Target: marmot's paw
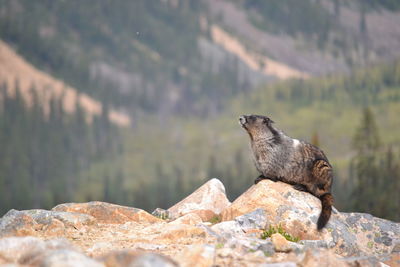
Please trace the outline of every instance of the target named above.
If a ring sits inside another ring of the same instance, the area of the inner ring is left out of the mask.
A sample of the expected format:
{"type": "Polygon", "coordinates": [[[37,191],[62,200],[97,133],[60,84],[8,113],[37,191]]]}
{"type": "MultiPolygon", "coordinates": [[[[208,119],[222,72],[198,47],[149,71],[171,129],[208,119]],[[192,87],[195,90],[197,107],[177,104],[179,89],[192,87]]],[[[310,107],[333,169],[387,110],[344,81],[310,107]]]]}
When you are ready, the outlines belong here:
{"type": "Polygon", "coordinates": [[[300,191],[306,192],[308,191],[306,187],[304,185],[300,184],[296,184],[292,186],[294,187],[293,188],[300,191]]]}

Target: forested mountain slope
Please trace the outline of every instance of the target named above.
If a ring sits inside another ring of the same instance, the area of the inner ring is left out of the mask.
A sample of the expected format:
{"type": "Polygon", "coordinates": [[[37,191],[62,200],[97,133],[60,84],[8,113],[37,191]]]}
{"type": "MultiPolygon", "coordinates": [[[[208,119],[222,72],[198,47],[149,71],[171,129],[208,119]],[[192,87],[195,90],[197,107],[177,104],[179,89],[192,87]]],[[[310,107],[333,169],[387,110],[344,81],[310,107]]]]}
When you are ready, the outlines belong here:
{"type": "MultiPolygon", "coordinates": [[[[90,97],[84,93],[80,93],[75,89],[43,72],[38,70],[18,55],[6,44],[0,40],[0,84],[8,90],[5,92],[8,96],[15,97],[17,89],[28,107],[33,105],[34,97],[36,97],[37,104],[41,106],[45,114],[49,117],[50,108],[50,104],[52,100],[60,101],[65,112],[70,113],[75,113],[78,105],[83,109],[86,118],[88,122],[92,121],[94,116],[100,116],[104,108],[101,102],[90,97]]],[[[126,127],[131,127],[130,117],[120,112],[113,110],[108,110],[109,120],[119,126],[126,127]]]]}
{"type": "Polygon", "coordinates": [[[397,1],[352,1],[330,0],[312,1],[276,0],[267,2],[247,0],[196,1],[192,0],[106,1],[92,3],[79,1],[56,1],[2,0],[0,7],[0,37],[15,47],[19,53],[36,66],[79,90],[113,106],[126,109],[132,117],[143,111],[166,115],[178,112],[190,112],[197,115],[214,114],[223,109],[227,98],[249,90],[260,84],[278,79],[302,76],[306,77],[330,73],[347,72],[352,68],[390,59],[399,56],[400,46],[400,17],[397,1]],[[282,75],[282,68],[287,75],[282,75]]]}

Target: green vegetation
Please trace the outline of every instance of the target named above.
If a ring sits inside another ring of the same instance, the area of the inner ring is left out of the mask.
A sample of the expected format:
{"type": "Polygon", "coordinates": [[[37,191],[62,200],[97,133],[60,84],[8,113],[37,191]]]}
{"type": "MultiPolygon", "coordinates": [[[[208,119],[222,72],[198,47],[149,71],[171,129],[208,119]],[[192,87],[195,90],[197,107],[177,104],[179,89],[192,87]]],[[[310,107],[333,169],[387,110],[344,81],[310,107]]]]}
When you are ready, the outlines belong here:
{"type": "Polygon", "coordinates": [[[370,241],[367,243],[367,247],[370,249],[372,249],[374,244],[374,242],[370,241]]]}
{"type": "Polygon", "coordinates": [[[224,243],[217,243],[215,246],[216,249],[220,249],[224,247],[224,243]]]}
{"type": "Polygon", "coordinates": [[[213,224],[217,224],[217,223],[221,222],[221,217],[220,215],[216,215],[210,219],[209,222],[213,224]]]}
{"type": "Polygon", "coordinates": [[[393,212],[400,204],[400,197],[398,193],[400,189],[400,160],[399,155],[394,154],[392,146],[383,147],[381,143],[379,131],[372,112],[367,107],[363,113],[361,123],[354,136],[353,145],[357,153],[352,159],[350,167],[350,177],[354,184],[352,194],[358,197],[352,200],[352,209],[367,212],[396,221],[400,220],[400,214],[393,212]]]}
{"type": "Polygon", "coordinates": [[[162,213],[156,216],[157,217],[163,220],[168,220],[169,219],[168,214],[164,213],[162,213]]]}
{"type": "Polygon", "coordinates": [[[263,230],[265,231],[261,234],[261,238],[264,239],[271,237],[273,234],[278,233],[282,235],[286,240],[293,242],[298,242],[300,239],[297,237],[295,237],[288,233],[283,229],[281,225],[276,226],[278,227],[273,227],[271,224],[268,229],[269,230],[263,230]]]}
{"type": "MultiPolygon", "coordinates": [[[[94,162],[107,161],[117,153],[120,153],[118,129],[111,125],[108,119],[108,114],[104,113],[101,117],[94,118],[92,124],[86,124],[85,115],[79,105],[74,115],[65,114],[61,107],[62,99],[52,100],[50,104],[50,111],[48,115],[44,113],[39,103],[33,87],[33,106],[27,109],[17,87],[15,99],[10,97],[6,94],[6,85],[1,85],[0,90],[0,148],[0,210],[1,214],[12,208],[16,209],[37,208],[50,208],[59,203],[74,200],[76,191],[82,183],[88,184],[90,182],[85,175],[81,175],[82,171],[90,167],[94,162]]],[[[103,193],[104,199],[109,199],[113,186],[109,185],[103,193]]],[[[116,175],[113,173],[106,173],[101,177],[105,184],[109,181],[108,175],[116,175]]]]}

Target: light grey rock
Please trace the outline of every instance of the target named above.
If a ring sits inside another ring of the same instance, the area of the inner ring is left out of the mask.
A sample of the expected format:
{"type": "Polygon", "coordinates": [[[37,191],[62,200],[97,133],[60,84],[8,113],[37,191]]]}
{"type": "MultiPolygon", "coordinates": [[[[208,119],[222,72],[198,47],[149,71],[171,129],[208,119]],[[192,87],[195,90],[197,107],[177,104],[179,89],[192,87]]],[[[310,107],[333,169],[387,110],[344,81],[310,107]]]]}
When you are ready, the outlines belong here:
{"type": "Polygon", "coordinates": [[[270,240],[266,240],[249,237],[241,236],[243,237],[239,237],[233,238],[227,241],[224,247],[228,247],[239,251],[243,254],[250,252],[261,251],[266,255],[272,255],[275,253],[273,244],[270,240]]]}
{"type": "Polygon", "coordinates": [[[376,267],[383,267],[388,265],[383,264],[377,257],[369,256],[364,256],[362,257],[352,257],[342,258],[341,260],[351,266],[376,267]]]}
{"type": "Polygon", "coordinates": [[[212,225],[211,230],[215,232],[222,237],[227,240],[232,238],[234,237],[243,236],[245,233],[240,224],[236,221],[227,221],[212,225]]]}
{"type": "Polygon", "coordinates": [[[20,211],[12,209],[3,216],[0,220],[0,237],[14,236],[25,235],[34,235],[36,230],[44,227],[42,226],[51,225],[55,221],[60,221],[65,228],[69,227],[78,228],[83,225],[91,225],[95,223],[96,219],[90,215],[77,213],[53,211],[38,209],[26,210],[20,211]]]}
{"type": "Polygon", "coordinates": [[[24,212],[12,209],[5,214],[0,220],[0,238],[3,237],[12,236],[22,234],[33,234],[37,225],[37,223],[29,216],[24,213],[24,212]],[[23,229],[23,233],[19,230],[23,229]]]}
{"type": "Polygon", "coordinates": [[[46,246],[44,241],[38,238],[28,236],[30,237],[9,237],[0,239],[0,254],[4,257],[10,262],[16,263],[21,261],[21,259],[32,253],[37,254],[41,253],[45,250],[46,246]]]}
{"type": "Polygon", "coordinates": [[[281,262],[279,263],[269,263],[260,265],[260,267],[295,267],[298,265],[294,262],[281,262]]]}
{"type": "Polygon", "coordinates": [[[306,240],[323,240],[326,244],[313,244],[309,243],[305,246],[327,247],[331,248],[338,254],[345,257],[355,256],[372,255],[376,256],[389,253],[394,249],[396,243],[400,243],[400,223],[396,223],[386,220],[374,217],[370,214],[354,213],[341,213],[334,209],[332,211],[332,215],[325,228],[321,231],[317,231],[316,224],[321,211],[321,203],[319,199],[308,193],[296,190],[290,185],[280,182],[273,182],[268,180],[264,180],[259,183],[251,187],[234,201],[231,205],[224,210],[221,215],[222,220],[227,221],[237,221],[244,230],[248,227],[263,226],[259,223],[263,221],[263,215],[258,209],[264,209],[266,226],[270,225],[275,226],[281,225],[284,230],[293,236],[306,240]]]}
{"type": "Polygon", "coordinates": [[[235,218],[235,221],[238,222],[241,227],[244,231],[246,231],[250,229],[264,229],[266,228],[267,220],[266,214],[264,209],[259,208],[249,213],[239,216],[235,218]]]}
{"type": "Polygon", "coordinates": [[[0,239],[0,255],[4,258],[11,263],[30,264],[50,251],[63,249],[74,250],[71,244],[65,239],[54,239],[46,241],[35,237],[28,236],[26,237],[8,237],[0,239]]]}
{"type": "Polygon", "coordinates": [[[329,244],[324,240],[300,240],[299,243],[300,244],[304,246],[304,249],[308,249],[323,248],[329,248],[333,247],[334,244],[329,244]]]}
{"type": "Polygon", "coordinates": [[[77,266],[94,267],[102,267],[106,266],[102,263],[90,258],[83,254],[75,251],[69,250],[55,250],[50,252],[49,252],[39,264],[39,266],[46,267],[73,267],[77,266]]]}
{"type": "Polygon", "coordinates": [[[154,253],[146,253],[139,256],[133,261],[129,264],[129,267],[177,267],[178,265],[168,258],[162,255],[154,253]]]}
{"type": "Polygon", "coordinates": [[[78,224],[87,225],[95,224],[96,220],[94,217],[87,214],[78,213],[70,212],[57,211],[53,211],[38,209],[34,209],[30,210],[21,211],[30,216],[39,224],[51,224],[53,219],[59,220],[67,227],[71,226],[72,228],[78,224]]]}
{"type": "Polygon", "coordinates": [[[110,251],[106,254],[96,259],[101,262],[107,266],[118,267],[149,266],[170,267],[174,267],[178,265],[170,258],[160,254],[154,253],[147,253],[142,250],[135,250],[128,249],[124,250],[118,250],[110,251]]]}
{"type": "Polygon", "coordinates": [[[168,209],[171,219],[175,219],[188,213],[194,212],[205,211],[210,211],[203,213],[199,213],[200,217],[205,221],[210,220],[209,216],[219,215],[230,203],[226,195],[225,188],[223,184],[220,180],[216,178],[212,178],[187,197],[179,202],[168,209]]]}

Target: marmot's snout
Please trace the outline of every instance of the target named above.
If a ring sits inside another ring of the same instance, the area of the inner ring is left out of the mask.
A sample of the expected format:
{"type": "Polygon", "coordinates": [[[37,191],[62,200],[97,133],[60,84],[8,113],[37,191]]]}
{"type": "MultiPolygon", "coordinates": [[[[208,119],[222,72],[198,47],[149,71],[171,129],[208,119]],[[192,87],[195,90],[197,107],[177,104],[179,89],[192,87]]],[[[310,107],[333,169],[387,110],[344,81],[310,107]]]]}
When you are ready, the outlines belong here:
{"type": "Polygon", "coordinates": [[[247,118],[246,117],[248,116],[245,115],[243,115],[239,117],[239,123],[242,127],[243,126],[247,123],[247,118]]]}

